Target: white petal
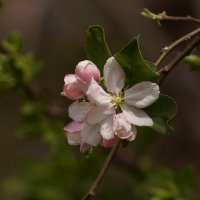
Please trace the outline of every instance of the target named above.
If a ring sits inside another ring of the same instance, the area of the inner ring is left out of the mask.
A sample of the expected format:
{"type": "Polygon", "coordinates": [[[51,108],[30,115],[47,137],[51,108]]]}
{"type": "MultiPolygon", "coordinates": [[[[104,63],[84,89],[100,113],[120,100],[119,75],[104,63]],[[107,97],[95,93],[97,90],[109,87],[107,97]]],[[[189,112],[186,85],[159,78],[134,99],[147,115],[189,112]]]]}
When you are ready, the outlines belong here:
{"type": "Polygon", "coordinates": [[[110,94],[107,94],[99,84],[93,79],[91,79],[91,81],[87,91],[86,94],[88,98],[91,102],[96,104],[99,105],[107,105],[112,104],[110,103],[111,99],[109,95],[110,94]]]}
{"type": "Polygon", "coordinates": [[[82,140],[81,136],[81,132],[77,132],[69,133],[71,132],[66,132],[67,140],[68,138],[68,143],[71,145],[80,145],[82,140]]]}
{"type": "Polygon", "coordinates": [[[102,137],[99,132],[100,130],[100,125],[98,124],[94,125],[85,125],[82,130],[81,132],[82,142],[85,143],[90,144],[88,145],[96,146],[101,143],[102,137]]]}
{"type": "Polygon", "coordinates": [[[100,122],[105,119],[108,115],[116,113],[115,112],[115,111],[114,107],[113,107],[97,106],[95,107],[94,107],[90,110],[85,119],[85,121],[89,124],[95,124],[100,122]]]}
{"type": "Polygon", "coordinates": [[[87,102],[82,102],[76,101],[70,105],[68,109],[69,115],[70,118],[77,122],[82,122],[86,116],[89,111],[92,107],[91,103],[87,102]]]}
{"type": "Polygon", "coordinates": [[[132,105],[139,108],[144,108],[150,105],[156,101],[158,99],[160,91],[159,90],[159,86],[155,83],[153,83],[148,81],[144,81],[144,82],[139,83],[130,88],[126,90],[125,91],[125,100],[127,104],[132,105]]]}
{"type": "Polygon", "coordinates": [[[138,108],[131,106],[126,105],[128,104],[123,104],[121,107],[122,110],[126,118],[126,119],[128,122],[137,126],[152,126],[153,124],[153,123],[152,119],[148,116],[146,112],[139,108],[138,108]]]}
{"type": "Polygon", "coordinates": [[[108,59],[104,67],[104,75],[105,83],[107,87],[108,91],[116,93],[120,91],[121,91],[125,84],[125,73],[123,69],[118,62],[114,57],[112,57],[108,59]]]}
{"type": "Polygon", "coordinates": [[[114,130],[113,121],[114,123],[113,119],[113,115],[111,115],[105,119],[101,124],[100,131],[101,136],[102,134],[103,139],[110,140],[114,138],[114,130]]]}

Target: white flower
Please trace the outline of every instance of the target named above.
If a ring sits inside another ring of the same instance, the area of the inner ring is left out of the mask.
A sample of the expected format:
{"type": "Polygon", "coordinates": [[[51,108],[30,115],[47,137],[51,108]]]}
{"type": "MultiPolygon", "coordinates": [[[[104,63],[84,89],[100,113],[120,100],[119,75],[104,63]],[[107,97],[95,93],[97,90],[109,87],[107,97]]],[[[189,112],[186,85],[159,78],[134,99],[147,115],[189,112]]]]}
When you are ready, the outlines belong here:
{"type": "Polygon", "coordinates": [[[115,134],[122,139],[133,140],[136,134],[136,130],[135,126],[153,126],[153,121],[143,109],[151,105],[158,99],[160,91],[159,90],[159,86],[155,83],[147,81],[141,82],[136,84],[129,89],[125,89],[125,81],[126,77],[124,71],[120,65],[114,57],[110,57],[107,61],[104,67],[104,76],[105,84],[107,92],[93,79],[91,79],[86,95],[90,102],[76,102],[70,106],[69,111],[69,115],[73,120],[78,121],[83,121],[89,125],[85,128],[82,134],[83,140],[87,140],[85,135],[89,135],[89,132],[93,132],[95,136],[92,141],[86,142],[87,143],[96,146],[100,142],[100,138],[97,133],[101,132],[100,133],[105,140],[109,140],[113,139],[115,134]],[[115,115],[120,113],[124,113],[120,117],[115,115]],[[76,104],[76,108],[74,108],[74,104],[76,104]]]}

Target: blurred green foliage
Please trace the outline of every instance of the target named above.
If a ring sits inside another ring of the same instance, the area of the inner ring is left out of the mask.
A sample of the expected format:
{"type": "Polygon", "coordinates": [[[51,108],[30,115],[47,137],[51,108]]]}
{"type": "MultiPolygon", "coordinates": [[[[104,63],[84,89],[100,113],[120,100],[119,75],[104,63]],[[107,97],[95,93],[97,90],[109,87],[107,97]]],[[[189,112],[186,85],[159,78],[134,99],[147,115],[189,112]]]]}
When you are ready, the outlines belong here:
{"type": "MultiPolygon", "coordinates": [[[[15,171],[3,180],[0,184],[0,188],[1,200],[72,200],[79,199],[85,193],[97,174],[108,152],[108,149],[96,148],[92,155],[87,156],[79,153],[78,148],[68,146],[66,138],[62,129],[64,126],[64,121],[49,117],[46,113],[49,104],[49,100],[45,94],[41,95],[33,96],[27,91],[27,85],[41,69],[41,65],[34,58],[33,54],[27,54],[22,52],[22,42],[21,37],[15,33],[8,37],[8,39],[2,42],[0,50],[0,94],[15,88],[19,92],[21,100],[21,126],[17,134],[19,138],[24,139],[34,137],[43,142],[47,147],[47,152],[41,152],[40,157],[29,157],[25,160],[21,160],[15,167],[15,171]]],[[[129,171],[118,169],[119,160],[111,169],[103,181],[97,194],[97,200],[116,199],[122,199],[152,200],[195,200],[200,199],[194,194],[193,183],[193,174],[191,169],[184,169],[178,172],[169,168],[155,165],[147,159],[140,159],[129,171]]],[[[139,151],[151,143],[155,137],[155,132],[151,129],[145,128],[141,128],[136,141],[128,148],[133,148],[139,151]]]]}
{"type": "Polygon", "coordinates": [[[189,65],[191,70],[198,71],[200,71],[200,56],[194,54],[190,54],[190,55],[185,57],[182,61],[182,63],[189,65]]]}
{"type": "Polygon", "coordinates": [[[2,41],[0,48],[0,94],[1,94],[11,89],[18,88],[16,87],[21,87],[28,82],[41,70],[42,66],[39,62],[35,60],[34,56],[30,53],[23,53],[22,50],[22,41],[21,36],[17,33],[11,33],[6,40],[2,41]]]}
{"type": "Polygon", "coordinates": [[[141,177],[139,181],[134,183],[135,199],[145,200],[149,199],[150,200],[195,200],[200,199],[200,197],[194,194],[193,189],[194,191],[194,187],[193,172],[191,167],[184,167],[183,169],[179,170],[173,170],[169,168],[160,166],[153,165],[149,158],[145,158],[140,161],[138,170],[139,169],[141,177]]]}

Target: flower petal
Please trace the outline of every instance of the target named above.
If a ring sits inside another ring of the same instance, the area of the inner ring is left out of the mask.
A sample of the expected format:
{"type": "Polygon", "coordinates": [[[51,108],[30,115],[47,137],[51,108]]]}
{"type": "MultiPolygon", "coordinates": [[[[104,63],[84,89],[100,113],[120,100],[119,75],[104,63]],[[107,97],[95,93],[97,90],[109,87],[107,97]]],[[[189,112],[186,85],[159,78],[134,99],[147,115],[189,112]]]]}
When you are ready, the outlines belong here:
{"type": "Polygon", "coordinates": [[[132,105],[139,108],[144,108],[152,104],[158,99],[160,91],[159,92],[159,87],[156,83],[148,82],[150,81],[146,81],[139,83],[130,88],[126,90],[125,91],[125,100],[127,104],[132,105]]]}
{"type": "Polygon", "coordinates": [[[128,122],[137,126],[152,126],[153,124],[153,123],[152,119],[148,116],[146,112],[139,108],[138,108],[131,106],[126,105],[128,104],[123,104],[121,107],[122,110],[124,114],[126,119],[128,122]]]}
{"type": "Polygon", "coordinates": [[[73,121],[72,122],[68,124],[68,125],[64,127],[65,132],[66,130],[66,134],[68,141],[68,143],[71,145],[80,145],[82,141],[81,135],[81,131],[83,127],[84,123],[80,123],[73,121]]]}
{"type": "Polygon", "coordinates": [[[101,136],[102,134],[103,139],[110,140],[114,138],[114,132],[113,119],[113,115],[111,115],[105,119],[101,124],[100,131],[101,136]]]}
{"type": "Polygon", "coordinates": [[[64,130],[71,133],[81,131],[83,127],[84,123],[81,123],[73,121],[71,122],[66,126],[65,125],[64,130]]]}
{"type": "Polygon", "coordinates": [[[66,132],[67,139],[69,144],[72,145],[80,145],[82,140],[81,136],[81,132],[73,132],[75,133],[66,132]]]}
{"type": "Polygon", "coordinates": [[[93,79],[91,79],[91,81],[87,91],[86,94],[88,98],[91,102],[96,104],[97,105],[110,105],[111,103],[110,104],[111,99],[109,95],[110,94],[107,94],[99,84],[93,79]]]}
{"type": "Polygon", "coordinates": [[[116,93],[120,91],[121,91],[125,84],[125,73],[123,69],[118,62],[114,57],[112,57],[108,59],[104,67],[104,72],[103,70],[104,75],[105,83],[107,87],[108,91],[116,93]]]}
{"type": "Polygon", "coordinates": [[[130,137],[132,133],[131,128],[132,128],[131,124],[127,121],[124,115],[124,113],[119,113],[115,115],[114,116],[114,132],[116,136],[117,134],[118,138],[122,139],[126,139],[130,137]]]}
{"type": "Polygon", "coordinates": [[[101,143],[102,137],[99,132],[100,128],[99,124],[95,124],[97,125],[85,125],[82,130],[81,132],[82,142],[93,146],[96,146],[101,143]]]}
{"type": "Polygon", "coordinates": [[[113,114],[115,114],[115,110],[114,107],[102,106],[94,106],[89,112],[86,117],[85,119],[85,123],[86,122],[89,124],[95,124],[100,122],[105,119],[108,115],[113,114]]]}
{"type": "Polygon", "coordinates": [[[89,111],[92,107],[91,103],[87,102],[82,102],[76,101],[70,105],[68,109],[69,115],[70,118],[77,122],[81,122],[85,120],[84,119],[89,111]]]}

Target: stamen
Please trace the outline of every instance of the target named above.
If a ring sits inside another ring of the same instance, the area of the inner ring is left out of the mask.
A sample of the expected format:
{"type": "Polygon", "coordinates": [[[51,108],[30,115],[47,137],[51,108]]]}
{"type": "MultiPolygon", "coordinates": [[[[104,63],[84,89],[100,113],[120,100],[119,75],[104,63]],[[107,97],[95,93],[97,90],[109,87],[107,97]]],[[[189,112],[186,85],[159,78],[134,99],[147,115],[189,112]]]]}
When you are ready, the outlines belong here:
{"type": "Polygon", "coordinates": [[[124,93],[120,92],[118,93],[110,93],[111,99],[112,97],[111,103],[115,106],[113,107],[117,110],[124,101],[123,94],[124,93]]]}

